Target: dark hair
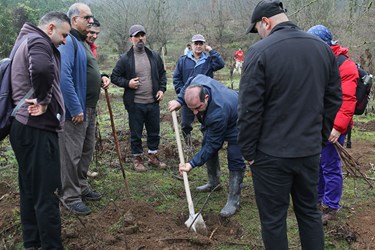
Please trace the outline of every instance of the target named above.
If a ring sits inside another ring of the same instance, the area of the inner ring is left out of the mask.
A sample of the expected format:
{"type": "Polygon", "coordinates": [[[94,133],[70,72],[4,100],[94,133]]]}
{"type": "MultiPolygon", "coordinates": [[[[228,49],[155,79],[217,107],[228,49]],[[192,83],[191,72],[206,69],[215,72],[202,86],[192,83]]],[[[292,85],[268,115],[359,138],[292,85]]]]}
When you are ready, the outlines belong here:
{"type": "Polygon", "coordinates": [[[93,19],[94,21],[92,25],[92,27],[100,27],[100,23],[99,20],[98,20],[95,18],[93,19]]]}
{"type": "Polygon", "coordinates": [[[198,84],[192,84],[188,86],[187,89],[189,89],[197,87],[200,89],[199,96],[200,101],[203,102],[205,101],[205,97],[207,93],[208,95],[208,91],[202,86],[204,85],[198,84]]]}
{"type": "Polygon", "coordinates": [[[56,21],[58,23],[62,23],[66,22],[70,25],[71,25],[69,17],[65,14],[61,12],[53,11],[51,11],[44,15],[39,21],[39,26],[43,26],[48,24],[52,21],[56,21]]]}

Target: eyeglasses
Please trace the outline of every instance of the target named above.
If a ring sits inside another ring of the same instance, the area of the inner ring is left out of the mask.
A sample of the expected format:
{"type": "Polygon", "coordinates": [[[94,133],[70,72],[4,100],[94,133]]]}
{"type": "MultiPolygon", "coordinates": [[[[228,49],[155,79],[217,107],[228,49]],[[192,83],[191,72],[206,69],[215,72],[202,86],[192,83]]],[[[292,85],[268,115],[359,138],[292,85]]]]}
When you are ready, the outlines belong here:
{"type": "Polygon", "coordinates": [[[94,19],[94,16],[92,15],[87,15],[82,17],[80,16],[76,16],[82,18],[86,20],[94,19]]]}
{"type": "Polygon", "coordinates": [[[203,45],[203,42],[201,41],[198,41],[194,42],[194,45],[203,45]]]}

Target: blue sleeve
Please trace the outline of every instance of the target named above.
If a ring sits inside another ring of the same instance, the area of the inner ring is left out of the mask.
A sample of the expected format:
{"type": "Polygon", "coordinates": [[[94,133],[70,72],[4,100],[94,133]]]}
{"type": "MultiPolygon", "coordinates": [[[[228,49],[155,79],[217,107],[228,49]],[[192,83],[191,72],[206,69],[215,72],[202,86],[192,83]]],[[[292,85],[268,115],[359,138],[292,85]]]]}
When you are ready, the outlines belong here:
{"type": "Polygon", "coordinates": [[[74,67],[75,55],[75,50],[74,45],[70,36],[68,36],[66,40],[66,44],[59,46],[59,50],[61,54],[61,88],[64,100],[65,106],[67,110],[72,116],[76,116],[80,113],[84,112],[80,103],[78,95],[75,88],[75,84],[73,80],[74,67]]]}
{"type": "Polygon", "coordinates": [[[180,57],[180,58],[177,63],[176,66],[173,77],[173,83],[176,94],[178,94],[180,93],[183,86],[184,86],[183,77],[182,65],[184,60],[183,61],[183,57],[180,57]]]}
{"type": "Polygon", "coordinates": [[[216,71],[222,69],[225,65],[225,63],[223,59],[219,53],[215,50],[211,50],[209,53],[211,58],[212,65],[211,66],[213,71],[216,71]]]}
{"type": "Polygon", "coordinates": [[[215,112],[215,117],[213,121],[206,125],[202,145],[202,147],[199,152],[195,154],[191,161],[189,162],[193,168],[199,166],[201,166],[207,162],[223,145],[228,122],[228,116],[221,113],[223,112],[215,112]]]}

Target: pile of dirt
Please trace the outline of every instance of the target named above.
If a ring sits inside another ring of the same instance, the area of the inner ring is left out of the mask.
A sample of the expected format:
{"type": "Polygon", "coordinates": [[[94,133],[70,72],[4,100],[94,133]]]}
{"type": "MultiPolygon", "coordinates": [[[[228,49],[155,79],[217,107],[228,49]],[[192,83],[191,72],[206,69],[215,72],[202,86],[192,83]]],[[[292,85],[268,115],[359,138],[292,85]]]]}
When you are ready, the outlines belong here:
{"type": "Polygon", "coordinates": [[[76,217],[66,210],[63,211],[63,234],[64,244],[71,249],[217,249],[215,245],[225,242],[233,245],[251,245],[251,243],[242,241],[243,231],[240,225],[233,221],[220,219],[218,215],[206,214],[204,218],[209,234],[205,236],[192,232],[187,232],[188,228],[184,223],[188,216],[182,213],[176,216],[157,212],[148,204],[131,200],[123,200],[108,204],[108,206],[86,217],[76,217]]]}

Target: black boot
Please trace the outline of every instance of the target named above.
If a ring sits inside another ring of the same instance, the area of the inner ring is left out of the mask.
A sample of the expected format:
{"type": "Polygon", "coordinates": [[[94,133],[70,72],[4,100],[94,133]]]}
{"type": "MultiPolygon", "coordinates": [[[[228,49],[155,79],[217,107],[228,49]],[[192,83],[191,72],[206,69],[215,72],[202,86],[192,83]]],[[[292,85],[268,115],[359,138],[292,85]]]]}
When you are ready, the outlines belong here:
{"type": "MultiPolygon", "coordinates": [[[[206,163],[208,178],[208,183],[204,185],[197,187],[196,190],[202,192],[210,192],[218,185],[220,185],[220,171],[219,158],[217,153],[216,155],[210,158],[206,163]]],[[[221,185],[219,187],[214,190],[218,191],[222,189],[221,185]]]]}
{"type": "Polygon", "coordinates": [[[220,214],[221,217],[229,217],[235,214],[238,210],[240,205],[240,201],[241,185],[243,181],[244,171],[230,171],[229,180],[229,191],[227,203],[221,211],[220,214]]]}

